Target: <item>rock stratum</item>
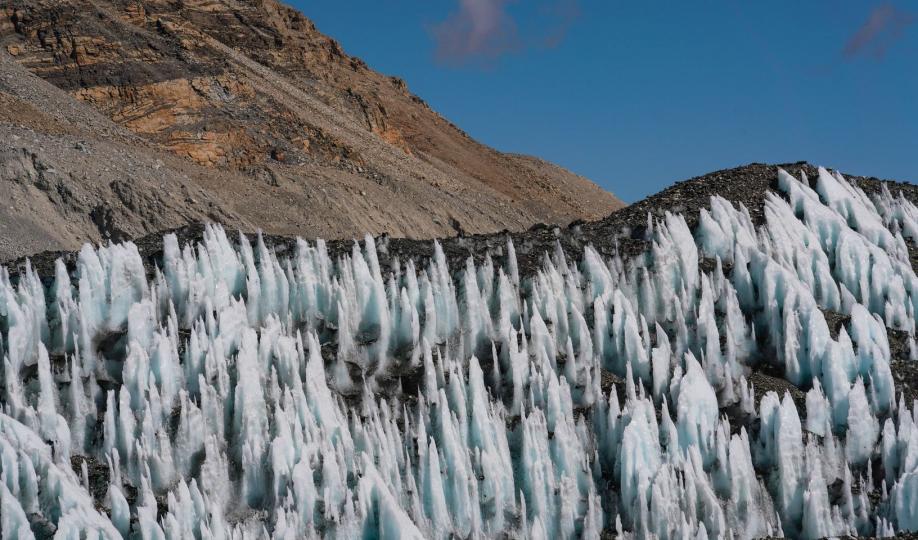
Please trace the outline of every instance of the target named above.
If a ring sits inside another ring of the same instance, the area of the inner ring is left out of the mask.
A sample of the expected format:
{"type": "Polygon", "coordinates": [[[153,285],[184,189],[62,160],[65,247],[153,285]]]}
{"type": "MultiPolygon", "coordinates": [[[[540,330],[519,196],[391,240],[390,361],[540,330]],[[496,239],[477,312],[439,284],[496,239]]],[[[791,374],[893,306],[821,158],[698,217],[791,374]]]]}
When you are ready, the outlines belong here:
{"type": "Polygon", "coordinates": [[[321,33],[300,12],[272,0],[10,0],[0,10],[0,138],[7,142],[0,153],[0,197],[7,202],[0,212],[0,260],[54,248],[74,249],[86,240],[122,239],[198,221],[212,221],[252,231],[340,238],[369,233],[419,238],[524,229],[537,222],[564,223],[577,219],[598,219],[623,204],[588,180],[536,158],[498,152],[475,141],[412,94],[401,79],[380,74],[321,33]]]}
{"type": "Polygon", "coordinates": [[[796,162],[779,166],[755,164],[686,180],[600,220],[430,241],[367,236],[361,241],[310,241],[282,236],[234,234],[216,225],[199,225],[75,252],[47,253],[0,268],[0,338],[4,360],[0,390],[0,490],[2,538],[89,537],[114,538],[761,538],[914,537],[918,527],[918,355],[914,320],[918,305],[918,188],[910,184],[848,176],[796,162]]]}

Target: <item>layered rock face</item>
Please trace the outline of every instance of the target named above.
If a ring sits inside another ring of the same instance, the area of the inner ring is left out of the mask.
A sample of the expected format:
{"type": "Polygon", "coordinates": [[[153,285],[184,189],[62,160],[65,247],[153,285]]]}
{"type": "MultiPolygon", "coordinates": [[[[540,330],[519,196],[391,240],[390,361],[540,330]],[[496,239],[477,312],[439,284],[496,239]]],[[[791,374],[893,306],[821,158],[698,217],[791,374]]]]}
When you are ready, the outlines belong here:
{"type": "MultiPolygon", "coordinates": [[[[369,232],[419,237],[525,228],[537,222],[557,223],[602,217],[623,204],[588,180],[538,159],[501,153],[479,144],[408,91],[405,81],[375,72],[323,34],[299,12],[271,0],[162,1],[13,0],[2,13],[0,36],[6,74],[22,66],[17,83],[0,86],[0,94],[24,102],[53,117],[57,100],[76,99],[112,124],[102,129],[80,122],[72,127],[79,139],[98,139],[127,145],[122,152],[150,151],[193,194],[181,198],[214,198],[214,207],[233,224],[274,232],[339,237],[369,232]],[[55,86],[37,91],[43,81],[55,86]],[[59,92],[50,102],[44,94],[59,92]]],[[[136,234],[153,230],[134,210],[115,205],[112,212],[117,228],[136,234]]],[[[6,131],[24,127],[47,135],[51,121],[20,121],[7,112],[2,120],[6,131]]],[[[85,231],[89,238],[106,235],[89,227],[85,231]]],[[[90,170],[87,176],[99,176],[103,171],[90,170]]],[[[61,247],[76,247],[58,238],[61,247]]],[[[93,161],[113,159],[106,153],[93,161]]]]}

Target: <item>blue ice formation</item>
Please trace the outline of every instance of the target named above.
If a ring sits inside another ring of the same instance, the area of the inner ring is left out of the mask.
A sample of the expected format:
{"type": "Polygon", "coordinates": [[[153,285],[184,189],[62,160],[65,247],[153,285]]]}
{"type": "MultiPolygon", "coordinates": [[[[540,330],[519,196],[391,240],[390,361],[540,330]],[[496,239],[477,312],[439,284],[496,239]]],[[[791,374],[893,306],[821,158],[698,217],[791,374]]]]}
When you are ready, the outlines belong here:
{"type": "Polygon", "coordinates": [[[61,538],[484,538],[596,538],[606,529],[628,538],[818,537],[918,530],[918,408],[895,393],[888,329],[907,332],[913,358],[918,285],[905,240],[918,241],[918,208],[885,190],[870,197],[840,176],[821,169],[814,183],[780,172],[780,193],[767,194],[763,224],[756,229],[747,209],[713,196],[693,232],[679,214],[650,221],[651,248],[636,260],[606,259],[588,246],[579,262],[569,262],[559,247],[533,276],[520,276],[511,242],[502,253],[452,269],[438,244],[430,261],[401,261],[382,269],[373,238],[333,261],[323,242],[300,242],[283,257],[261,242],[230,241],[221,227],[208,226],[200,243],[183,245],[167,234],[161,263],[149,275],[133,243],[82,248],[72,270],[59,260],[52,280],[43,281],[28,265],[13,285],[6,269],[0,270],[0,319],[3,359],[0,424],[0,490],[2,538],[32,538],[39,529],[61,538]],[[804,404],[769,390],[760,396],[748,377],[766,366],[806,391],[804,404]],[[825,313],[837,312],[848,322],[833,336],[825,313]],[[701,259],[715,260],[713,271],[702,271],[701,259]]]}

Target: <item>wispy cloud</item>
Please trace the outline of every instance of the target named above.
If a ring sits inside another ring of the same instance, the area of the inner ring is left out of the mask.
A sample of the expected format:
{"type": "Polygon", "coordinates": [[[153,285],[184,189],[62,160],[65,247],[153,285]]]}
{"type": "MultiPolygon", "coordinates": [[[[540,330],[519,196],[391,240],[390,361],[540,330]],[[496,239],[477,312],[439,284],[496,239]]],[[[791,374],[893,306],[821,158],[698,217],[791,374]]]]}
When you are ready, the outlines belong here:
{"type": "Polygon", "coordinates": [[[577,0],[544,0],[537,2],[528,2],[516,12],[511,13],[509,7],[513,0],[458,0],[457,9],[445,20],[429,29],[436,43],[435,57],[440,62],[450,64],[463,64],[472,62],[489,63],[505,54],[533,47],[554,47],[561,43],[580,12],[577,0]]]}
{"type": "Polygon", "coordinates": [[[507,0],[459,0],[459,10],[449,16],[446,20],[432,28],[432,33],[437,43],[436,56],[438,60],[449,62],[462,61],[471,57],[492,58],[519,47],[517,26],[515,20],[506,12],[507,0]]]}
{"type": "Polygon", "coordinates": [[[543,40],[543,44],[548,47],[553,48],[560,44],[566,36],[569,30],[580,16],[580,7],[577,0],[559,0],[554,2],[550,2],[542,5],[541,10],[547,16],[551,23],[547,28],[543,40]]]}
{"type": "Polygon", "coordinates": [[[848,41],[843,50],[844,55],[849,59],[862,54],[868,54],[877,58],[882,58],[890,46],[901,37],[905,30],[915,22],[915,16],[910,12],[900,9],[889,3],[884,3],[872,9],[868,17],[858,30],[848,41]]]}

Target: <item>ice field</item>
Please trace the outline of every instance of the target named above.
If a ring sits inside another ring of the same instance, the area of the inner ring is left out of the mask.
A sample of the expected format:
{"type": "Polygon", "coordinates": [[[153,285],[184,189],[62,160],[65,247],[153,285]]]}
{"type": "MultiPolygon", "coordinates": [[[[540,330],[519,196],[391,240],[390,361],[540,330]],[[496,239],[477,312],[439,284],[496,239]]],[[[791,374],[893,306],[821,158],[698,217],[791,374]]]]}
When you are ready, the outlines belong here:
{"type": "Polygon", "coordinates": [[[175,236],[165,236],[163,261],[149,273],[133,243],[82,248],[73,270],[58,261],[56,274],[43,280],[29,267],[15,278],[0,270],[0,382],[0,491],[2,538],[349,538],[598,538],[604,529],[628,538],[813,538],[918,531],[918,406],[907,401],[894,385],[888,329],[907,332],[913,361],[918,355],[914,339],[918,284],[905,240],[918,241],[918,208],[899,194],[868,195],[840,176],[822,169],[813,181],[780,173],[778,190],[765,200],[765,224],[756,229],[746,209],[714,196],[692,232],[680,214],[650,221],[646,234],[653,248],[637,259],[604,258],[588,247],[581,260],[570,260],[559,247],[533,276],[520,276],[511,242],[501,253],[451,268],[440,248],[431,261],[407,261],[382,269],[372,237],[334,261],[323,243],[300,242],[284,255],[210,225],[197,245],[179,245],[175,236]],[[748,383],[751,372],[768,368],[806,392],[804,405],[748,383]],[[844,315],[845,324],[835,335],[825,320],[827,311],[844,315]]]}

